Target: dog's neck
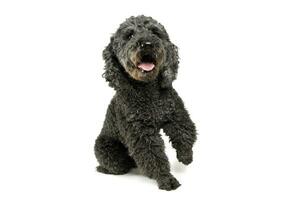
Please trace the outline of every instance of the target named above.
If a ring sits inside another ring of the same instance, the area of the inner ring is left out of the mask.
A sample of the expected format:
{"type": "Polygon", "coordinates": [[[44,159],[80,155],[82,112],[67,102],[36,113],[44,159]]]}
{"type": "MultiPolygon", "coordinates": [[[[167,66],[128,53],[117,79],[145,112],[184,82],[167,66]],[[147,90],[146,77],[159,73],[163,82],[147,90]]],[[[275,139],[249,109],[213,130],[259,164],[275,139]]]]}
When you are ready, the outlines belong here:
{"type": "Polygon", "coordinates": [[[148,82],[144,82],[131,79],[129,79],[124,85],[120,85],[123,86],[116,91],[118,92],[125,95],[127,95],[136,94],[140,96],[150,96],[159,95],[162,90],[164,90],[160,85],[160,81],[157,79],[148,82]]]}

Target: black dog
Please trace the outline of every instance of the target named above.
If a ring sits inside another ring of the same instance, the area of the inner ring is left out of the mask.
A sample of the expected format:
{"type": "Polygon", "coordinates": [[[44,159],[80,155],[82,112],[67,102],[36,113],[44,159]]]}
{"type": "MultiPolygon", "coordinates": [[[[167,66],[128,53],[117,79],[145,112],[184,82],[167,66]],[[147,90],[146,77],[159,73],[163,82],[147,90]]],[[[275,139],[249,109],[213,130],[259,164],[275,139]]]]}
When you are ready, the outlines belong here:
{"type": "Polygon", "coordinates": [[[108,108],[105,121],[101,132],[96,141],[95,148],[95,154],[100,166],[96,167],[99,172],[110,174],[122,174],[127,173],[132,167],[138,167],[141,172],[151,178],[155,179],[158,183],[160,189],[169,190],[175,189],[181,185],[170,172],[170,167],[167,156],[164,151],[164,143],[159,132],[161,128],[169,136],[173,146],[176,150],[178,160],[186,165],[192,162],[193,154],[192,148],[196,138],[195,124],[191,121],[182,101],[172,86],[172,81],[176,78],[178,67],[178,58],[177,47],[172,44],[167,33],[162,25],[150,17],[139,16],[129,18],[123,23],[112,37],[110,43],[103,52],[103,56],[105,61],[105,72],[103,75],[116,92],[108,108]]]}

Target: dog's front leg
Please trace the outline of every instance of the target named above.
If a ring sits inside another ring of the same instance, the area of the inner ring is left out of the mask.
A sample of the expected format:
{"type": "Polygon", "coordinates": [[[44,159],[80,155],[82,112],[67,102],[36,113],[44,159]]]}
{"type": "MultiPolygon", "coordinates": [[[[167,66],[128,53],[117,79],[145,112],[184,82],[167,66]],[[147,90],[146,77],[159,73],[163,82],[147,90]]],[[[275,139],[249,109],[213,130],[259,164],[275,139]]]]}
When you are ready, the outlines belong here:
{"type": "Polygon", "coordinates": [[[163,129],[164,131],[170,138],[173,148],[175,148],[177,152],[177,157],[179,161],[187,165],[191,163],[193,159],[193,153],[192,149],[193,145],[196,140],[197,136],[196,129],[194,124],[190,118],[188,113],[186,109],[185,110],[184,105],[182,101],[179,96],[176,96],[175,101],[176,108],[174,113],[170,116],[170,120],[168,123],[164,124],[163,129]]]}
{"type": "Polygon", "coordinates": [[[168,159],[164,151],[164,143],[162,139],[159,134],[159,131],[154,128],[147,127],[143,127],[138,123],[133,123],[128,132],[126,140],[126,144],[129,150],[130,156],[135,160],[136,164],[141,172],[151,178],[155,179],[158,183],[160,189],[171,190],[175,189],[180,186],[179,182],[176,180],[170,172],[170,168],[169,164],[168,159]]]}

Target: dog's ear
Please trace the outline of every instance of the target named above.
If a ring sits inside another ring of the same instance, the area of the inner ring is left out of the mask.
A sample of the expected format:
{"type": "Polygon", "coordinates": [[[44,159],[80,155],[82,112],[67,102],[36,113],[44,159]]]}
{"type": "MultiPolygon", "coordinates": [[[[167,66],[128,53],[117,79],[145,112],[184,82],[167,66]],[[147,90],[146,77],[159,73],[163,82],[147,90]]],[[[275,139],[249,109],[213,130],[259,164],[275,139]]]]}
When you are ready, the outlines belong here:
{"type": "Polygon", "coordinates": [[[163,88],[167,88],[172,86],[172,82],[176,79],[178,69],[179,61],[178,50],[176,46],[170,42],[167,47],[166,58],[165,64],[160,74],[161,86],[163,88]]]}
{"type": "Polygon", "coordinates": [[[105,78],[108,83],[109,81],[109,86],[114,87],[112,88],[118,89],[124,80],[121,79],[123,79],[123,75],[122,75],[120,63],[119,63],[113,48],[114,37],[112,36],[108,45],[103,51],[103,58],[105,62],[105,66],[104,68],[105,72],[103,73],[103,77],[105,78]]]}

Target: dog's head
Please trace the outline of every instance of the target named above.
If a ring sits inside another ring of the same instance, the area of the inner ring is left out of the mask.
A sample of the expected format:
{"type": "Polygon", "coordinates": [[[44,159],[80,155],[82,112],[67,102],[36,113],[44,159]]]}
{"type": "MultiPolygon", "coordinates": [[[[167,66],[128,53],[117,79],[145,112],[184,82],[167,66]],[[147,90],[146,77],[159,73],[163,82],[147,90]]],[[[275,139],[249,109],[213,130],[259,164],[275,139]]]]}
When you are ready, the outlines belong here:
{"type": "Polygon", "coordinates": [[[104,58],[106,63],[104,76],[113,88],[118,88],[122,82],[128,78],[131,78],[143,82],[148,82],[157,79],[161,82],[161,87],[169,87],[176,77],[178,66],[178,58],[177,47],[171,43],[168,35],[164,27],[159,23],[150,17],[140,16],[136,17],[131,17],[121,24],[119,28],[111,38],[110,44],[106,48],[103,53],[104,58]]]}

